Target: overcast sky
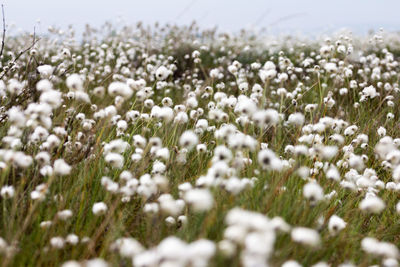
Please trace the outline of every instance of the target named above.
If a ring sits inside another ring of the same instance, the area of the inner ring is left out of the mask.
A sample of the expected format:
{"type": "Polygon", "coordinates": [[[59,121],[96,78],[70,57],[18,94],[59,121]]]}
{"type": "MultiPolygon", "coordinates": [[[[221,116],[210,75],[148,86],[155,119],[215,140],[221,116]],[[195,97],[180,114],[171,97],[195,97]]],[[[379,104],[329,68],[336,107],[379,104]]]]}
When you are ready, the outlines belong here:
{"type": "Polygon", "coordinates": [[[378,29],[382,27],[386,30],[400,30],[400,0],[334,0],[328,1],[320,0],[192,0],[55,0],[0,0],[4,4],[7,24],[14,24],[22,30],[32,30],[35,24],[39,34],[46,32],[48,25],[57,25],[65,28],[68,24],[73,24],[76,29],[80,31],[86,23],[99,27],[105,20],[116,21],[118,17],[122,17],[127,23],[141,21],[148,23],[153,23],[157,21],[163,23],[187,24],[196,19],[201,27],[209,27],[217,25],[220,30],[235,32],[242,28],[251,27],[267,27],[271,33],[311,33],[315,34],[329,32],[345,27],[359,33],[364,33],[371,29],[378,29]],[[40,18],[40,24],[36,23],[40,18]]]}

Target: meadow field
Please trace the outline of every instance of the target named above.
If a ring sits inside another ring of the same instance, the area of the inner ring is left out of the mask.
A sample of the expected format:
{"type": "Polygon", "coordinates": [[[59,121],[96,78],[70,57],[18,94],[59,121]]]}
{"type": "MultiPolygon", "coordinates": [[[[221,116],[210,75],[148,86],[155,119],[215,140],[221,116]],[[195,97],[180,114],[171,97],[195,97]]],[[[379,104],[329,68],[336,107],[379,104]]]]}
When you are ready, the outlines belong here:
{"type": "Polygon", "coordinates": [[[399,122],[400,34],[382,30],[362,36],[347,32],[309,38],[298,36],[270,36],[248,30],[233,34],[199,28],[195,23],[187,26],[159,25],[146,26],[139,24],[123,27],[107,24],[100,30],[88,26],[81,37],[71,28],[63,30],[51,26],[46,35],[28,34],[6,35],[0,54],[0,266],[24,266],[101,267],[107,266],[168,267],[241,266],[248,267],[279,266],[342,266],[399,266],[400,226],[400,126],[399,122]]]}

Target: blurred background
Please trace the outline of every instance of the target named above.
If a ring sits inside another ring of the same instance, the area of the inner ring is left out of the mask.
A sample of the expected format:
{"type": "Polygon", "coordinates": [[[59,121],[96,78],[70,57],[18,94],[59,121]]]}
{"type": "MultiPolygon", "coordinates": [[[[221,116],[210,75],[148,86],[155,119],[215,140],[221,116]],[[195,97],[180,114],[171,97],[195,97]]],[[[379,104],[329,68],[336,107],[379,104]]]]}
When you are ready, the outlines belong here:
{"type": "Polygon", "coordinates": [[[219,30],[236,32],[243,28],[259,29],[264,28],[267,32],[275,34],[294,34],[299,33],[309,35],[328,33],[345,28],[359,34],[364,34],[371,30],[377,30],[381,27],[388,31],[396,31],[400,29],[400,20],[399,16],[400,0],[336,0],[332,1],[318,0],[277,0],[273,1],[263,0],[125,0],[13,0],[3,0],[7,25],[16,24],[14,32],[23,31],[33,31],[34,24],[38,34],[46,33],[48,26],[55,25],[65,28],[72,23],[78,32],[82,30],[85,24],[89,23],[93,26],[100,26],[106,21],[132,23],[142,21],[147,24],[159,23],[189,24],[195,19],[202,28],[217,26],[219,30]]]}

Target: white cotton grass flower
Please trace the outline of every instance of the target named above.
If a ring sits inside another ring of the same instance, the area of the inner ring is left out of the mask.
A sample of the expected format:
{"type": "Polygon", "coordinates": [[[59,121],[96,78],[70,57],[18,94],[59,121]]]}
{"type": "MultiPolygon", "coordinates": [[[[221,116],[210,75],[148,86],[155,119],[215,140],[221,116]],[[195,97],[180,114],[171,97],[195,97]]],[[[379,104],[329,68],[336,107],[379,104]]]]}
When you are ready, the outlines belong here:
{"type": "Polygon", "coordinates": [[[336,146],[321,146],[323,147],[319,148],[321,153],[321,158],[325,160],[330,160],[335,157],[338,152],[338,147],[336,146]]]}
{"type": "Polygon", "coordinates": [[[219,69],[215,68],[213,69],[211,69],[209,73],[209,76],[214,79],[218,78],[220,74],[220,73],[219,69]]]}
{"type": "Polygon", "coordinates": [[[298,126],[302,126],[304,124],[305,120],[305,118],[303,114],[298,112],[296,113],[290,114],[288,118],[288,123],[292,125],[298,126]]]}
{"type": "Polygon", "coordinates": [[[291,230],[291,226],[281,217],[277,216],[273,218],[272,217],[271,224],[273,229],[281,232],[285,232],[285,233],[290,231],[291,230]]]}
{"type": "Polygon", "coordinates": [[[197,108],[198,106],[198,102],[196,98],[194,97],[189,97],[186,101],[186,106],[189,108],[197,108]]]}
{"type": "Polygon", "coordinates": [[[79,240],[79,237],[77,235],[73,234],[68,234],[65,239],[66,243],[73,246],[78,244],[79,240]]]}
{"type": "Polygon", "coordinates": [[[198,266],[206,266],[208,265],[208,261],[215,255],[216,251],[216,247],[215,243],[209,240],[205,239],[200,239],[190,243],[187,248],[189,261],[190,261],[192,266],[198,264],[200,265],[198,266]]]}
{"type": "Polygon", "coordinates": [[[386,132],[387,132],[385,128],[382,126],[378,128],[377,131],[378,135],[381,137],[382,137],[386,136],[386,132]]]}
{"type": "Polygon", "coordinates": [[[187,245],[186,243],[178,238],[173,236],[169,236],[161,241],[158,245],[157,248],[157,254],[167,262],[170,261],[180,261],[185,262],[186,255],[187,251],[186,252],[187,245]]]}
{"type": "Polygon", "coordinates": [[[312,205],[324,199],[324,193],[322,188],[316,181],[312,181],[304,185],[303,190],[303,196],[307,199],[309,200],[312,205]]]}
{"type": "Polygon", "coordinates": [[[75,91],[83,91],[84,89],[83,85],[83,81],[80,75],[78,74],[72,74],[68,76],[66,80],[66,84],[69,89],[75,91]]]}
{"type": "Polygon", "coordinates": [[[395,259],[399,258],[399,249],[394,244],[387,242],[383,242],[371,237],[365,237],[361,242],[361,248],[366,252],[370,254],[387,258],[391,258],[395,259]]]}
{"type": "Polygon", "coordinates": [[[202,212],[210,210],[213,207],[214,201],[213,197],[211,193],[208,189],[199,189],[195,188],[197,189],[191,189],[185,192],[184,197],[185,202],[191,207],[194,212],[202,212]]]}
{"type": "Polygon", "coordinates": [[[56,135],[52,134],[48,136],[45,143],[42,144],[47,144],[50,149],[51,149],[55,148],[59,146],[61,142],[59,138],[56,135]]]}
{"type": "Polygon", "coordinates": [[[10,94],[15,95],[20,95],[23,90],[25,86],[25,84],[15,79],[10,79],[7,86],[7,90],[10,94]]]}
{"type": "Polygon", "coordinates": [[[143,246],[135,239],[134,238],[124,237],[125,238],[120,238],[115,241],[111,246],[111,248],[117,250],[122,257],[132,258],[133,257],[138,254],[143,252],[144,250],[143,246]]]}
{"type": "Polygon", "coordinates": [[[187,216],[183,215],[179,215],[181,216],[178,216],[177,221],[178,227],[185,227],[187,225],[188,221],[187,216]]]}
{"type": "Polygon", "coordinates": [[[387,267],[398,267],[399,265],[398,259],[392,258],[384,258],[382,261],[382,266],[387,267]]]}
{"type": "Polygon", "coordinates": [[[359,171],[362,171],[365,167],[364,161],[362,157],[358,155],[351,153],[349,159],[348,158],[348,163],[350,167],[355,169],[359,171]]]}
{"type": "Polygon", "coordinates": [[[106,213],[108,209],[107,205],[103,202],[97,202],[93,204],[92,210],[93,214],[97,216],[102,215],[106,213]]]}
{"type": "Polygon", "coordinates": [[[236,245],[231,241],[224,239],[219,242],[218,243],[218,251],[223,255],[226,257],[233,257],[236,252],[236,245]]]}
{"type": "Polygon", "coordinates": [[[226,180],[223,181],[222,184],[223,185],[225,190],[235,195],[236,195],[243,191],[247,186],[252,186],[246,183],[248,181],[247,178],[240,179],[236,177],[231,177],[226,180]]]}
{"type": "Polygon", "coordinates": [[[133,90],[125,83],[121,82],[112,82],[108,87],[108,93],[109,95],[114,97],[116,96],[120,96],[126,99],[130,98],[133,94],[133,90]]]}
{"type": "Polygon", "coordinates": [[[161,67],[157,68],[155,75],[158,80],[163,80],[167,79],[167,78],[171,73],[170,69],[169,71],[165,66],[159,66],[161,67]]]}
{"type": "Polygon", "coordinates": [[[99,258],[95,258],[93,259],[87,260],[84,266],[87,267],[109,267],[109,264],[103,259],[99,258]]]}
{"type": "Polygon", "coordinates": [[[343,219],[336,215],[332,215],[329,220],[328,225],[328,229],[331,235],[335,235],[341,231],[345,228],[347,224],[343,219]]]}
{"type": "Polygon", "coordinates": [[[317,109],[318,105],[316,104],[307,104],[304,109],[305,113],[306,112],[312,113],[313,112],[317,109]]]}
{"type": "Polygon", "coordinates": [[[240,113],[243,115],[249,116],[250,117],[254,115],[254,114],[257,110],[257,105],[254,101],[249,98],[245,96],[241,96],[243,97],[239,98],[237,103],[235,107],[235,112],[240,113]]]}
{"type": "Polygon", "coordinates": [[[178,215],[182,213],[183,209],[185,206],[185,202],[181,200],[176,200],[169,194],[162,194],[158,199],[159,205],[161,210],[164,214],[171,215],[176,217],[178,215]]]}
{"type": "MultiPolygon", "coordinates": [[[[159,263],[160,257],[158,254],[156,249],[150,249],[152,250],[147,250],[133,257],[133,266],[157,266],[159,263]]],[[[163,264],[167,264],[166,260],[163,264]]],[[[174,262],[177,263],[179,262],[174,262]]]]}
{"type": "Polygon", "coordinates": [[[368,99],[372,99],[379,95],[380,94],[376,92],[376,88],[375,87],[371,85],[372,86],[365,87],[362,91],[363,98],[364,97],[368,99]]]}
{"type": "Polygon", "coordinates": [[[165,148],[158,148],[155,153],[156,157],[165,161],[169,161],[168,160],[170,156],[170,152],[168,148],[164,147],[165,148]]]}
{"type": "Polygon", "coordinates": [[[53,74],[54,68],[53,66],[49,65],[41,65],[37,67],[37,71],[38,71],[42,78],[48,78],[53,74]]]}
{"type": "Polygon", "coordinates": [[[133,143],[135,147],[144,148],[145,148],[147,144],[147,139],[140,135],[134,135],[133,138],[133,143]]]}
{"type": "Polygon", "coordinates": [[[134,178],[131,172],[127,170],[123,170],[125,171],[122,171],[119,177],[121,180],[128,181],[134,179],[134,178]]]}
{"type": "Polygon", "coordinates": [[[379,214],[380,213],[384,210],[386,206],[383,200],[380,198],[376,196],[367,196],[360,202],[359,207],[360,209],[369,213],[379,214]]]}
{"type": "Polygon", "coordinates": [[[336,181],[340,181],[341,177],[339,172],[338,170],[335,166],[331,166],[326,172],[326,178],[332,180],[336,181]]]}
{"type": "Polygon", "coordinates": [[[64,247],[65,245],[65,239],[62,237],[56,236],[58,237],[52,237],[50,240],[50,244],[53,248],[58,249],[60,249],[64,247]]]}
{"type": "Polygon", "coordinates": [[[232,158],[232,151],[225,146],[222,145],[215,147],[213,161],[215,162],[220,161],[224,161],[229,162],[232,158]]]}
{"type": "Polygon", "coordinates": [[[70,174],[72,167],[65,162],[64,159],[58,159],[54,161],[53,169],[55,174],[57,175],[64,176],[70,174]]]}
{"type": "Polygon", "coordinates": [[[267,148],[260,150],[258,154],[258,161],[261,166],[265,169],[278,171],[282,170],[283,166],[283,164],[281,160],[277,157],[273,151],[267,148]]]}
{"type": "Polygon", "coordinates": [[[39,171],[42,176],[52,176],[54,172],[53,167],[52,167],[49,165],[45,165],[39,170],[41,171],[39,171]]]}
{"type": "Polygon", "coordinates": [[[61,220],[65,221],[72,217],[73,213],[71,210],[67,209],[60,211],[57,213],[57,218],[59,218],[61,220]]]}
{"type": "Polygon", "coordinates": [[[166,123],[168,123],[172,121],[174,117],[174,113],[172,108],[168,107],[161,107],[157,113],[156,117],[165,122],[166,123]]]}
{"type": "Polygon", "coordinates": [[[86,236],[83,236],[81,239],[81,243],[84,244],[86,244],[91,240],[90,237],[86,236]]]}
{"type": "Polygon", "coordinates": [[[33,162],[33,158],[30,156],[26,155],[22,152],[17,151],[12,153],[12,159],[14,164],[18,167],[25,169],[29,167],[33,162]]]}
{"type": "Polygon", "coordinates": [[[160,209],[158,203],[146,203],[143,208],[143,212],[147,214],[158,214],[158,213],[160,209]]]}
{"type": "Polygon", "coordinates": [[[113,140],[107,144],[104,145],[104,154],[106,154],[110,152],[122,154],[120,153],[124,153],[129,147],[129,144],[121,139],[116,139],[114,140],[113,140]]]}
{"type": "Polygon", "coordinates": [[[199,119],[196,123],[196,129],[200,129],[199,128],[203,130],[204,131],[208,128],[209,124],[209,122],[205,119],[199,119]]]}
{"type": "Polygon", "coordinates": [[[119,184],[113,181],[109,178],[105,176],[104,175],[101,179],[101,184],[106,190],[110,192],[115,193],[117,192],[119,188],[119,184]]]}
{"type": "Polygon", "coordinates": [[[248,233],[246,227],[239,225],[232,225],[228,227],[227,227],[224,232],[224,238],[238,244],[243,244],[245,240],[247,233],[248,233]]]}
{"type": "Polygon", "coordinates": [[[7,199],[13,198],[15,194],[15,190],[13,186],[11,185],[7,185],[3,186],[0,190],[0,195],[2,198],[7,199]]]}
{"type": "Polygon", "coordinates": [[[151,147],[162,148],[162,141],[160,137],[151,137],[149,140],[149,144],[151,147]]]}
{"type": "Polygon", "coordinates": [[[121,132],[123,132],[128,128],[128,124],[127,121],[123,120],[119,120],[117,124],[117,130],[121,132]]]}
{"type": "Polygon", "coordinates": [[[247,265],[258,261],[262,262],[261,258],[265,260],[269,258],[273,251],[273,247],[275,240],[275,236],[273,232],[268,231],[264,232],[259,232],[255,231],[247,234],[245,238],[244,245],[244,251],[241,253],[243,265],[247,265]]]}
{"type": "MultiPolygon", "coordinates": [[[[319,262],[315,264],[314,264],[310,267],[330,267],[331,265],[325,262],[321,261],[322,262],[319,262]]],[[[344,267],[343,265],[342,267],[344,267]]]]}
{"type": "Polygon", "coordinates": [[[165,217],[165,221],[166,225],[171,227],[176,225],[176,221],[174,217],[170,216],[169,215],[166,219],[165,217]]]}
{"type": "Polygon", "coordinates": [[[375,146],[374,151],[381,159],[385,160],[388,154],[391,152],[395,151],[397,148],[395,144],[393,139],[389,136],[384,136],[386,137],[382,137],[375,146]]]}
{"type": "MultiPolygon", "coordinates": [[[[387,154],[386,159],[392,166],[400,166],[400,150],[393,150],[387,154]]],[[[393,171],[393,177],[396,169],[396,168],[393,171]]]]}
{"type": "Polygon", "coordinates": [[[282,267],[301,267],[303,266],[296,261],[294,260],[287,260],[289,261],[285,261],[281,266],[282,267]]]}
{"type": "Polygon", "coordinates": [[[20,107],[11,107],[8,111],[7,113],[8,117],[8,121],[12,124],[16,126],[21,127],[25,126],[25,124],[27,119],[24,113],[21,109],[20,107]]]}
{"type": "Polygon", "coordinates": [[[49,105],[54,109],[60,107],[62,103],[62,93],[56,90],[47,90],[40,95],[40,101],[41,103],[45,103],[49,105]]]}
{"type": "Polygon", "coordinates": [[[260,70],[259,70],[258,74],[262,82],[265,83],[270,80],[274,78],[276,76],[277,72],[275,69],[271,69],[265,70],[266,69],[262,69],[260,70]]]}
{"type": "Polygon", "coordinates": [[[317,247],[321,242],[320,237],[317,231],[313,229],[304,227],[297,227],[293,228],[291,233],[291,237],[294,242],[296,242],[309,246],[313,247],[317,247]]]}
{"type": "Polygon", "coordinates": [[[138,153],[133,153],[131,156],[132,163],[133,162],[138,162],[142,159],[142,155],[138,153]]]}
{"type": "Polygon", "coordinates": [[[187,123],[189,119],[187,113],[185,112],[180,112],[175,116],[174,121],[174,122],[179,124],[183,124],[187,123]]]}
{"type": "Polygon", "coordinates": [[[266,110],[261,110],[254,112],[254,114],[252,116],[253,121],[260,127],[262,128],[266,126],[272,126],[276,125],[279,121],[279,114],[276,110],[272,109],[268,109],[266,110]]]}
{"type": "Polygon", "coordinates": [[[72,260],[70,260],[65,262],[60,266],[63,267],[80,267],[82,266],[78,261],[72,260]]]}
{"type": "Polygon", "coordinates": [[[247,82],[244,82],[240,83],[238,87],[240,91],[245,92],[248,90],[249,84],[247,82]]]}
{"type": "Polygon", "coordinates": [[[332,73],[337,72],[337,67],[336,63],[330,62],[328,63],[326,63],[324,67],[325,69],[328,73],[332,73]]]}
{"type": "Polygon", "coordinates": [[[78,101],[90,104],[91,102],[88,94],[82,91],[75,91],[77,92],[73,92],[74,99],[77,101],[78,101]]]}
{"type": "Polygon", "coordinates": [[[107,153],[104,158],[107,163],[111,165],[111,166],[115,168],[120,169],[124,166],[124,157],[118,153],[114,153],[110,152],[111,153],[107,153]]]}
{"type": "Polygon", "coordinates": [[[193,148],[198,144],[199,140],[198,136],[192,131],[188,130],[189,131],[185,131],[180,137],[179,142],[180,146],[190,150],[193,148]]]}
{"type": "Polygon", "coordinates": [[[238,71],[238,66],[233,64],[228,66],[228,71],[234,75],[236,75],[238,71]]]}
{"type": "Polygon", "coordinates": [[[5,241],[1,236],[0,238],[0,254],[4,253],[4,251],[5,253],[8,247],[8,243],[7,245],[6,239],[5,241]]]}
{"type": "Polygon", "coordinates": [[[32,191],[30,195],[30,196],[32,200],[36,200],[43,201],[44,200],[46,195],[48,192],[48,188],[47,184],[40,184],[34,188],[36,189],[32,191]]]}

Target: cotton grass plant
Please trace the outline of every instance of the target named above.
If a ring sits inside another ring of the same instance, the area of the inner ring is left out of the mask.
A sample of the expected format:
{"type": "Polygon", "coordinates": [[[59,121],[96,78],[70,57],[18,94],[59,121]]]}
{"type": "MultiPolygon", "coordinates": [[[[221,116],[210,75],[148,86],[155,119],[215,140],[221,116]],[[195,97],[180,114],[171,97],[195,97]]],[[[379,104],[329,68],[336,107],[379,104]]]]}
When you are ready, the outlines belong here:
{"type": "Polygon", "coordinates": [[[6,38],[0,71],[0,139],[0,261],[3,266],[139,266],[143,267],[164,266],[399,266],[399,245],[400,139],[398,125],[400,35],[382,31],[363,37],[346,32],[312,40],[294,36],[271,38],[245,31],[236,35],[201,29],[195,24],[179,27],[171,25],[146,27],[140,23],[132,26],[106,24],[102,34],[88,25],[81,39],[77,37],[72,27],[65,31],[51,26],[48,34],[32,43],[32,36],[24,35],[6,38]]]}

